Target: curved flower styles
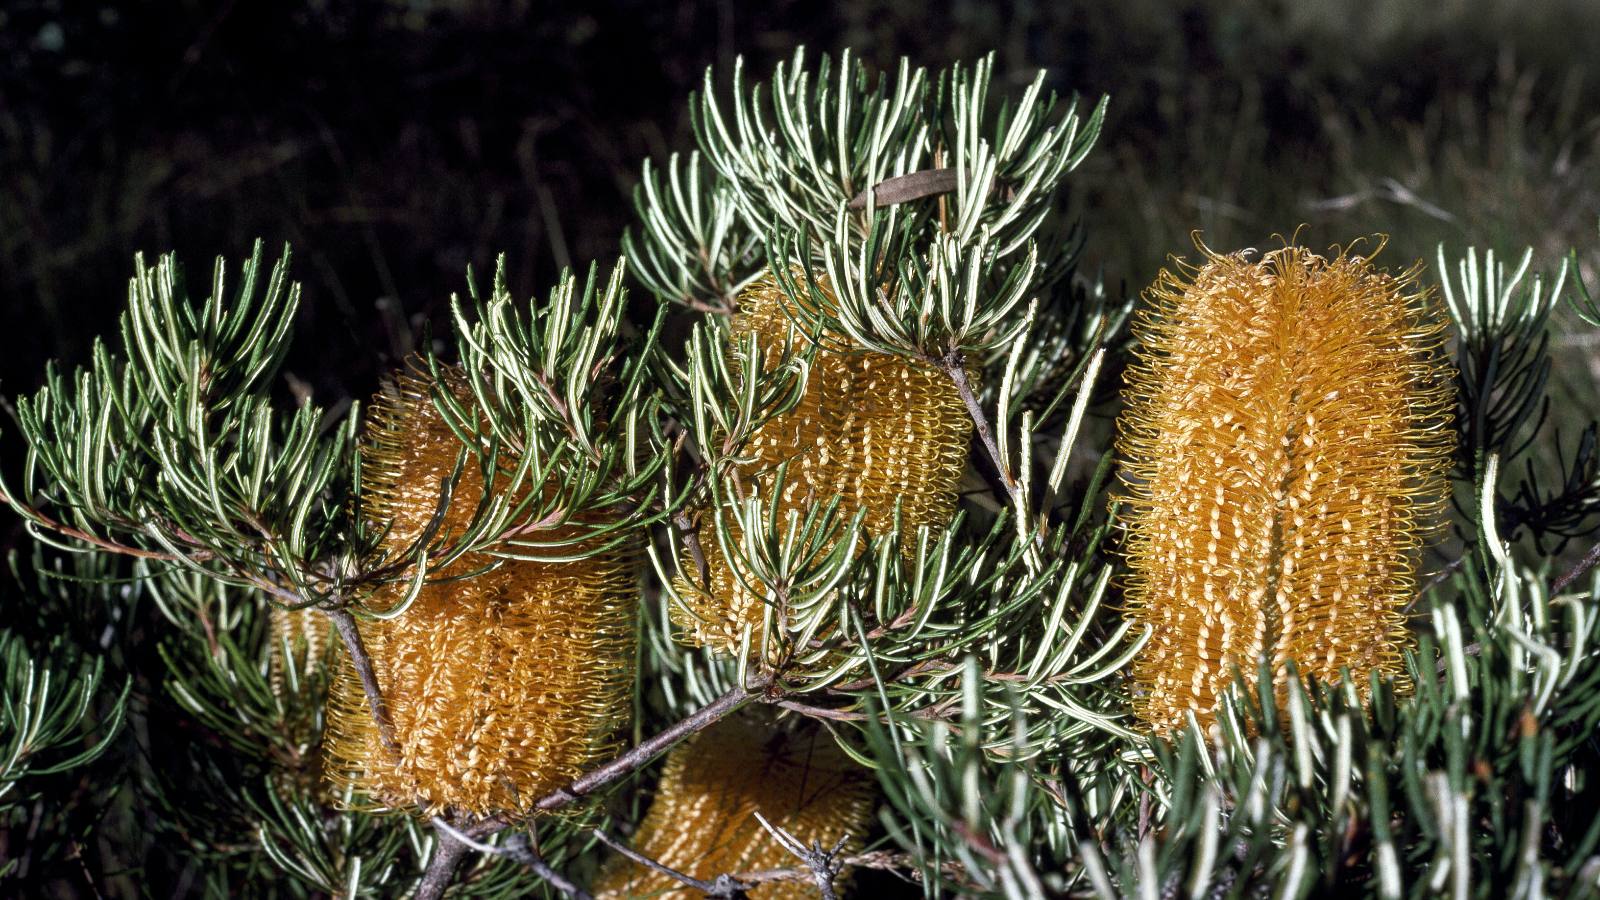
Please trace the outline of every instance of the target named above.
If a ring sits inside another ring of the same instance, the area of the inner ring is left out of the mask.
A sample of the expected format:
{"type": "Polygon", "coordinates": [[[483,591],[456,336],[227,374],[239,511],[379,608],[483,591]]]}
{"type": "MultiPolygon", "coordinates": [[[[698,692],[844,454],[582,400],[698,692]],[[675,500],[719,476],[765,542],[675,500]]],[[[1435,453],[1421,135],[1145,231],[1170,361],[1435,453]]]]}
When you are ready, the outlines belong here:
{"type": "MultiPolygon", "coordinates": [[[[494,569],[487,554],[468,554],[430,575],[411,606],[395,619],[362,621],[359,626],[401,747],[398,761],[383,746],[352,664],[345,654],[328,703],[327,767],[338,788],[352,787],[381,805],[418,805],[431,815],[449,806],[478,815],[518,811],[614,753],[616,732],[631,708],[637,587],[632,557],[623,550],[562,564],[506,560],[494,569]]],[[[398,378],[395,391],[376,397],[365,431],[363,512],[373,521],[390,525],[382,547],[401,554],[436,515],[441,482],[453,472],[461,444],[429,396],[431,378],[409,373],[398,378]]],[[[451,544],[472,519],[485,489],[479,468],[469,460],[443,515],[438,539],[451,544]]],[[[377,601],[397,601],[408,585],[399,582],[381,588],[377,601]]],[[[464,385],[451,384],[458,397],[467,397],[464,385]]]]}
{"type": "Polygon", "coordinates": [[[289,671],[294,671],[303,677],[323,668],[328,657],[330,628],[327,617],[318,610],[309,608],[289,609],[273,606],[268,609],[268,683],[274,695],[285,699],[294,690],[289,683],[289,671]]]}
{"type": "MultiPolygon", "coordinates": [[[[952,518],[966,463],[972,424],[959,393],[947,375],[927,362],[881,353],[844,349],[825,343],[816,350],[802,399],[795,408],[759,427],[744,451],[752,460],[740,467],[744,484],[774,485],[777,466],[788,463],[778,504],[778,514],[807,502],[828,502],[837,495],[845,512],[866,508],[864,526],[869,533],[884,534],[894,529],[897,502],[905,534],[914,534],[919,527],[943,528],[952,518]]],[[[746,586],[755,579],[737,577],[714,537],[700,541],[707,565],[708,587],[703,592],[680,578],[676,588],[693,612],[672,606],[673,620],[697,643],[728,651],[739,646],[746,625],[759,636],[767,601],[746,586]]],[[[731,330],[736,338],[753,332],[770,355],[788,339],[805,348],[810,340],[793,324],[793,300],[769,277],[744,291],[731,330]]],[[[686,561],[681,570],[693,574],[695,565],[686,561]]]]}
{"type": "Polygon", "coordinates": [[[1252,264],[1243,253],[1208,257],[1199,268],[1162,272],[1134,326],[1140,347],[1128,373],[1118,444],[1123,467],[1129,614],[1154,632],[1133,667],[1136,713],[1158,733],[1182,727],[1191,710],[1205,727],[1236,671],[1252,686],[1264,661],[1274,674],[1280,702],[1286,698],[1286,662],[1295,660],[1301,675],[1336,683],[1345,667],[1364,690],[1372,670],[1398,676],[1407,635],[1403,610],[1417,593],[1416,574],[1423,540],[1441,517],[1454,438],[1450,425],[1454,391],[1443,351],[1444,327],[1435,298],[1414,286],[1415,270],[1394,278],[1357,256],[1322,257],[1288,246],[1252,264]]]}
{"type": "MultiPolygon", "coordinates": [[[[824,729],[808,724],[796,730],[772,723],[771,716],[753,712],[732,716],[675,748],[668,756],[656,795],[632,842],[636,851],[678,871],[709,882],[722,874],[736,874],[801,865],[756,821],[755,812],[808,845],[814,842],[829,849],[848,836],[855,845],[866,830],[873,807],[874,787],[871,773],[849,759],[824,729]]],[[[617,855],[608,860],[596,880],[593,893],[600,898],[695,896],[678,882],[617,855]]],[[[816,888],[808,881],[771,882],[748,892],[752,900],[781,900],[816,897],[816,888]]]]}

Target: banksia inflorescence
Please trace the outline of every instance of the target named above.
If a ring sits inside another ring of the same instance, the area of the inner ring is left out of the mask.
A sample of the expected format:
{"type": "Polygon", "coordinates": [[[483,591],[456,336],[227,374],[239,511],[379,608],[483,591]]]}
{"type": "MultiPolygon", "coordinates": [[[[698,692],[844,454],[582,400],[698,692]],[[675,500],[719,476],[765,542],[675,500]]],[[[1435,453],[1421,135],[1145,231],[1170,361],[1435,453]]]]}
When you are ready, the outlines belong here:
{"type": "Polygon", "coordinates": [[[1191,711],[1203,726],[1213,721],[1220,697],[1238,675],[1253,685],[1263,663],[1271,670],[1282,702],[1291,659],[1302,675],[1335,684],[1344,669],[1363,687],[1372,672],[1399,675],[1407,634],[1404,611],[1416,595],[1421,545],[1441,514],[1454,439],[1450,426],[1453,390],[1442,348],[1444,326],[1433,296],[1415,289],[1411,272],[1397,278],[1375,270],[1367,259],[1343,253],[1329,260],[1292,245],[1251,263],[1244,254],[1208,255],[1200,268],[1163,272],[1134,328],[1141,346],[1129,371],[1118,445],[1124,468],[1128,614],[1153,630],[1134,667],[1136,713],[1158,733],[1182,727],[1191,711]]]}
{"type": "MultiPolygon", "coordinates": [[[[634,654],[635,574],[627,551],[606,551],[566,564],[494,559],[482,552],[467,553],[430,575],[410,607],[397,617],[360,623],[399,746],[398,760],[385,748],[352,665],[346,656],[329,701],[328,770],[339,787],[349,787],[383,805],[416,804],[432,814],[447,807],[476,814],[518,811],[616,750],[615,732],[628,712],[634,654]]],[[[381,541],[384,550],[403,554],[438,515],[440,487],[456,467],[461,442],[431,399],[432,377],[407,373],[375,401],[367,424],[363,470],[363,514],[387,529],[381,541]]],[[[449,543],[466,529],[485,494],[481,471],[469,460],[441,517],[439,539],[449,543]]],[[[409,586],[403,581],[381,587],[377,602],[398,602],[409,586]]],[[[447,370],[447,386],[460,400],[467,396],[457,372],[447,370]]]]}
{"type": "MultiPolygon", "coordinates": [[[[860,840],[873,809],[873,775],[851,760],[824,730],[814,725],[781,725],[765,714],[753,712],[732,716],[674,749],[667,759],[655,797],[632,842],[635,851],[684,874],[710,882],[720,875],[802,866],[754,817],[758,813],[808,846],[815,844],[829,850],[846,838],[845,853],[860,840]]],[[[641,897],[688,897],[692,893],[671,878],[616,855],[603,868],[593,889],[596,896],[610,898],[641,897]]],[[[771,882],[748,892],[752,900],[780,900],[818,896],[810,880],[771,882]]]]}
{"type": "MultiPolygon", "coordinates": [[[[922,526],[941,528],[951,521],[965,468],[972,423],[952,379],[932,364],[903,356],[842,348],[837,335],[816,348],[802,398],[793,409],[766,422],[751,436],[738,477],[747,485],[761,485],[781,517],[803,504],[837,499],[847,515],[864,508],[863,526],[870,534],[887,534],[899,527],[909,536],[922,526]],[[787,464],[779,495],[770,496],[778,466],[787,464]]],[[[689,609],[673,606],[674,621],[697,643],[725,650],[737,647],[747,626],[759,636],[768,601],[748,587],[760,582],[747,572],[740,579],[709,529],[700,543],[707,566],[704,591],[680,578],[677,588],[689,609]]],[[[809,347],[810,340],[795,323],[795,301],[770,277],[744,291],[730,330],[735,338],[754,333],[771,360],[782,346],[809,347]]],[[[687,560],[681,569],[691,579],[696,566],[687,560]]]]}

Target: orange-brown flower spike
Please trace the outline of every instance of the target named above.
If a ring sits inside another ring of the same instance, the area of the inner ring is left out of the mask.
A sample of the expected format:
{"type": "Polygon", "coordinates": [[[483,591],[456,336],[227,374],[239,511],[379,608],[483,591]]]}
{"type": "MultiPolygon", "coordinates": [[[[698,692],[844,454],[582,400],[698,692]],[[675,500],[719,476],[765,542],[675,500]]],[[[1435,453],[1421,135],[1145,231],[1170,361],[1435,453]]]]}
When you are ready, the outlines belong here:
{"type": "MultiPolygon", "coordinates": [[[[669,754],[655,797],[631,844],[637,852],[682,873],[710,882],[719,876],[802,865],[769,834],[754,817],[756,812],[808,845],[816,843],[830,849],[847,836],[846,851],[860,843],[873,808],[873,776],[844,754],[825,731],[812,725],[790,728],[775,724],[769,716],[747,713],[731,717],[680,745],[669,754]]],[[[680,883],[619,855],[608,860],[594,884],[595,896],[605,898],[676,897],[698,896],[680,883]]],[[[751,900],[785,900],[818,896],[809,880],[764,884],[749,892],[751,900]]]]}
{"type": "MultiPolygon", "coordinates": [[[[872,535],[894,530],[897,503],[903,533],[913,535],[919,527],[942,528],[950,522],[965,469],[972,423],[956,388],[945,373],[929,363],[903,357],[824,345],[818,348],[799,405],[759,427],[744,452],[753,458],[739,473],[746,484],[774,483],[777,466],[788,464],[778,507],[780,513],[807,502],[827,502],[837,496],[846,514],[865,508],[864,528],[872,535]]],[[[725,650],[737,647],[746,625],[759,629],[765,613],[765,600],[740,584],[709,527],[702,529],[701,544],[707,566],[708,590],[702,592],[680,578],[677,590],[694,613],[673,607],[674,621],[697,643],[725,650]]],[[[793,325],[791,300],[771,277],[745,290],[731,328],[735,337],[754,333],[770,354],[788,339],[803,347],[808,339],[793,325]]],[[[683,571],[693,573],[696,565],[685,560],[683,571]]]]}
{"type": "Polygon", "coordinates": [[[1205,728],[1236,672],[1253,685],[1264,661],[1274,674],[1279,701],[1286,699],[1286,664],[1294,659],[1301,674],[1334,684],[1347,667],[1357,685],[1366,685],[1373,670],[1397,676],[1407,635],[1404,610],[1416,595],[1421,544],[1440,519],[1454,437],[1450,427],[1453,391],[1443,350],[1443,321],[1433,296],[1414,287],[1414,271],[1397,277],[1375,270],[1366,258],[1343,254],[1329,259],[1289,246],[1253,263],[1243,254],[1208,256],[1200,268],[1161,273],[1136,321],[1137,359],[1129,368],[1117,448],[1122,459],[1128,614],[1153,630],[1151,639],[1133,665],[1136,713],[1158,733],[1183,727],[1190,711],[1205,728]]]}
{"type": "MultiPolygon", "coordinates": [[[[637,582],[629,553],[621,550],[563,564],[508,561],[493,569],[484,554],[469,554],[431,575],[409,609],[392,620],[361,621],[360,628],[401,749],[397,760],[383,747],[354,669],[346,655],[330,696],[326,750],[335,787],[350,788],[377,805],[418,806],[431,815],[448,807],[478,815],[522,811],[541,796],[607,758],[618,747],[614,736],[630,709],[637,582]]],[[[396,379],[396,390],[376,397],[367,425],[363,450],[363,511],[375,524],[389,526],[383,547],[399,553],[418,537],[437,511],[440,484],[455,468],[460,442],[430,399],[427,375],[404,375],[396,379]]],[[[469,461],[442,516],[439,539],[450,543],[469,524],[485,490],[477,466],[469,461]]],[[[374,604],[398,602],[406,584],[385,585],[374,604]]],[[[459,397],[466,397],[464,385],[451,384],[459,397]]]]}

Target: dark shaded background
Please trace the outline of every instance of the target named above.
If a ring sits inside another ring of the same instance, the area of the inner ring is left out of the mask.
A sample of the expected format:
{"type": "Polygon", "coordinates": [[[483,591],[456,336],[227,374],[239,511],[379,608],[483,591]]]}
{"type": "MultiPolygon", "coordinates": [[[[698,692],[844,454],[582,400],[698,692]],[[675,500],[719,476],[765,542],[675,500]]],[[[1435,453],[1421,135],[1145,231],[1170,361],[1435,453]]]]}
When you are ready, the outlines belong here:
{"type": "Polygon", "coordinates": [[[932,67],[995,49],[1003,79],[1022,84],[1042,65],[1059,91],[1112,95],[1111,122],[1077,182],[1091,229],[1087,257],[1113,284],[1146,285],[1166,253],[1186,251],[1193,227],[1219,248],[1262,242],[1309,222],[1304,239],[1323,244],[1378,230],[1393,233],[1396,257],[1426,254],[1438,238],[1558,251],[1573,241],[1594,249],[1600,180],[1594,157],[1599,73],[1591,72],[1600,5],[1578,0],[1416,3],[1402,0],[1325,4],[1279,2],[955,3],[946,6],[879,0],[849,3],[595,2],[566,6],[479,0],[140,4],[12,0],[0,10],[0,328],[15,339],[0,360],[0,392],[34,389],[46,358],[83,361],[91,338],[112,331],[135,253],[172,250],[201,272],[218,253],[236,261],[257,237],[294,246],[307,297],[291,369],[326,403],[366,392],[409,346],[413,325],[441,319],[449,293],[464,285],[464,269],[508,252],[518,291],[544,290],[563,265],[611,259],[630,216],[629,196],[642,158],[690,148],[684,102],[710,64],[723,73],[740,52],[758,78],[801,43],[818,52],[850,47],[885,66],[903,54],[932,67]]]}
{"type": "MultiPolygon", "coordinates": [[[[200,275],[220,253],[236,263],[257,237],[294,246],[305,295],[289,372],[327,406],[370,393],[463,284],[467,264],[483,269],[504,250],[519,294],[543,292],[565,264],[610,263],[631,216],[629,196],[642,158],[691,148],[684,103],[710,64],[723,76],[737,53],[759,79],[799,44],[830,53],[849,46],[880,66],[906,55],[930,68],[995,50],[1000,81],[1020,87],[1043,65],[1057,91],[1112,96],[1103,140],[1074,179],[1074,201],[1089,225],[1085,264],[1132,293],[1150,282],[1167,254],[1188,252],[1193,228],[1219,249],[1268,244],[1304,223],[1301,240],[1323,246],[1379,231],[1391,235],[1391,265],[1431,255],[1436,242],[1537,250],[1544,266],[1577,245],[1592,280],[1599,260],[1600,5],[1587,0],[1356,0],[1337,2],[1154,0],[1069,4],[859,0],[853,3],[599,2],[565,5],[474,1],[147,3],[0,1],[0,335],[0,395],[34,391],[50,358],[81,364],[94,337],[114,333],[133,254],[175,250],[200,275]]],[[[148,840],[117,843],[159,819],[137,801],[112,816],[84,851],[43,854],[30,882],[69,897],[90,883],[162,897],[196,892],[196,865],[148,840]]],[[[1557,414],[1593,415],[1600,346],[1558,328],[1557,414]]],[[[141,679],[140,758],[164,763],[205,737],[141,679]]],[[[141,633],[129,633],[130,670],[160,671],[141,633]]],[[[20,461],[16,431],[0,418],[0,464],[20,461]]],[[[40,634],[75,625],[40,605],[40,634]]],[[[173,790],[176,801],[207,814],[206,797],[173,790]]],[[[0,546],[15,547],[19,531],[7,515],[0,546]]]]}

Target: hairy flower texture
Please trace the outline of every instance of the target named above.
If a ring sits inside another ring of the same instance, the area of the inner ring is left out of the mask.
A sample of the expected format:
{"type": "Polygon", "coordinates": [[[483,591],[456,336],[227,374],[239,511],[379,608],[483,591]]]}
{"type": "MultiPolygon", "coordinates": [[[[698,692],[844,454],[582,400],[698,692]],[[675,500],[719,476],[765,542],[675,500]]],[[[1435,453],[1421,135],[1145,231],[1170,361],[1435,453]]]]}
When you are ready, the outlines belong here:
{"type": "Polygon", "coordinates": [[[312,794],[326,801],[332,801],[323,772],[321,755],[312,751],[322,735],[321,706],[325,694],[331,647],[331,622],[323,612],[312,608],[289,609],[273,606],[268,608],[268,685],[280,704],[282,718],[278,726],[294,751],[284,754],[273,768],[271,777],[282,789],[312,794]]]}
{"type": "MultiPolygon", "coordinates": [[[[813,725],[790,728],[775,724],[767,714],[734,715],[674,749],[667,758],[657,793],[633,840],[634,850],[675,870],[709,882],[718,876],[801,865],[755,818],[756,812],[808,845],[816,843],[830,849],[847,836],[856,845],[868,826],[875,792],[871,773],[852,761],[824,730],[813,725]]],[[[607,861],[593,887],[597,897],[687,897],[696,895],[671,879],[619,855],[607,861]]],[[[809,880],[768,883],[749,892],[752,900],[782,900],[817,896],[809,880]]]]}
{"type": "Polygon", "coordinates": [[[1264,661],[1274,674],[1279,702],[1287,698],[1286,663],[1294,659],[1301,675],[1336,684],[1344,668],[1364,687],[1373,671],[1398,676],[1407,635],[1404,611],[1416,594],[1421,544],[1438,523],[1447,492],[1453,394],[1443,350],[1444,328],[1435,297],[1414,288],[1415,269],[1397,278],[1375,270],[1367,259],[1342,253],[1330,260],[1291,245],[1252,264],[1244,254],[1208,257],[1199,268],[1162,273],[1134,327],[1141,346],[1128,374],[1118,448],[1124,464],[1128,613],[1154,633],[1133,667],[1136,713],[1158,733],[1182,727],[1190,711],[1204,727],[1213,720],[1220,696],[1238,674],[1252,686],[1264,661]]]}
{"type": "MultiPolygon", "coordinates": [[[[328,768],[338,787],[351,787],[381,805],[418,805],[431,814],[449,807],[477,814],[518,811],[613,753],[633,684],[636,578],[630,553],[621,550],[561,564],[509,560],[494,568],[485,554],[469,554],[429,576],[410,608],[396,618],[359,623],[400,746],[397,760],[383,746],[353,666],[346,655],[329,702],[328,768]]],[[[397,390],[377,396],[367,423],[363,465],[363,511],[372,521],[390,526],[382,541],[385,550],[402,553],[438,512],[440,484],[454,470],[461,444],[429,397],[429,376],[413,374],[397,378],[397,390]]],[[[441,539],[449,542],[469,524],[485,492],[480,471],[469,461],[442,516],[441,539]]],[[[397,602],[406,584],[385,585],[375,603],[397,602]]],[[[465,398],[459,382],[450,388],[465,398]]]]}
{"type": "Polygon", "coordinates": [[[268,609],[269,633],[268,682],[273,693],[281,699],[287,699],[291,692],[287,683],[288,673],[291,669],[303,678],[322,669],[326,662],[330,644],[329,640],[331,627],[328,618],[319,610],[309,608],[289,609],[273,606],[268,609]]]}
{"type": "MultiPolygon", "coordinates": [[[[780,515],[808,502],[825,503],[838,496],[846,514],[865,508],[864,526],[869,533],[882,534],[894,529],[897,504],[903,533],[914,534],[919,526],[941,528],[950,522],[965,469],[972,424],[959,394],[948,375],[927,362],[886,354],[842,349],[825,344],[817,349],[801,400],[794,409],[763,424],[744,450],[753,459],[738,474],[745,485],[774,485],[777,466],[788,464],[777,506],[780,515]]],[[[707,567],[707,588],[704,592],[680,578],[677,588],[693,612],[673,607],[674,621],[698,643],[727,651],[738,646],[747,625],[759,631],[767,601],[737,577],[709,528],[702,530],[701,544],[707,567]]],[[[743,294],[731,328],[735,339],[754,333],[772,361],[787,339],[803,349],[809,340],[792,322],[793,302],[771,278],[756,283],[743,294]]],[[[695,564],[685,560],[682,571],[694,575],[695,564]]]]}

